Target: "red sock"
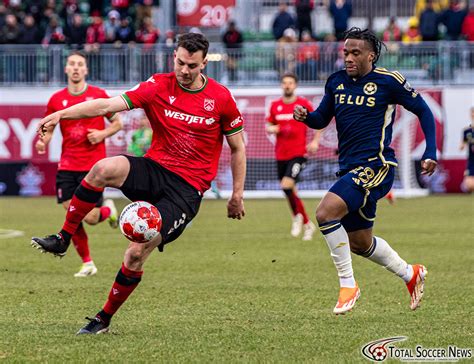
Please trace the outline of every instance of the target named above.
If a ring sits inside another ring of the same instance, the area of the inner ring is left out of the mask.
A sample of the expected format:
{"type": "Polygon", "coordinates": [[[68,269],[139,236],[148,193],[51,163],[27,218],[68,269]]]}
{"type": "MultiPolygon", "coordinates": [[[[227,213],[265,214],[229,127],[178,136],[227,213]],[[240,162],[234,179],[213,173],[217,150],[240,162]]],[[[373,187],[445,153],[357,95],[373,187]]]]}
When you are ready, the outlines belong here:
{"type": "Polygon", "coordinates": [[[88,237],[86,232],[82,223],[80,223],[75,233],[72,237],[72,241],[77,251],[83,262],[84,263],[86,263],[92,261],[88,245],[88,237]]]}
{"type": "Polygon", "coordinates": [[[101,205],[100,210],[99,222],[101,222],[105,220],[111,215],[111,211],[110,207],[106,206],[102,206],[101,205]]]}
{"type": "Polygon", "coordinates": [[[76,190],[68,208],[65,221],[62,229],[73,236],[79,225],[87,214],[94,208],[99,200],[102,196],[103,188],[95,187],[87,183],[84,179],[76,190]]]}
{"type": "Polygon", "coordinates": [[[111,316],[116,313],[116,312],[129,296],[138,285],[141,280],[142,275],[144,271],[133,271],[126,268],[124,263],[122,263],[122,267],[117,274],[116,278],[103,309],[105,313],[111,316]]]}
{"type": "Polygon", "coordinates": [[[292,195],[295,202],[298,213],[300,213],[303,217],[303,223],[305,224],[309,222],[309,219],[307,215],[303,204],[300,198],[294,193],[292,195]]]}

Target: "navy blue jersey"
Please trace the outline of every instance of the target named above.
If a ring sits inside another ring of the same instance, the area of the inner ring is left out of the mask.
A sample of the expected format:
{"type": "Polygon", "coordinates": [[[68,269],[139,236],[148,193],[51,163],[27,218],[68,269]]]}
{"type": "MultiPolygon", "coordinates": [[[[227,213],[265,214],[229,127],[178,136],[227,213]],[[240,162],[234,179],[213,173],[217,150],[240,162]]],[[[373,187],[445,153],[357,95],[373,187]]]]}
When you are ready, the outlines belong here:
{"type": "Polygon", "coordinates": [[[470,165],[474,165],[474,129],[471,127],[469,127],[463,130],[463,141],[467,144],[468,150],[468,161],[470,165]]]}
{"type": "Polygon", "coordinates": [[[344,70],[336,72],[329,77],[325,86],[325,94],[317,110],[309,114],[305,122],[308,126],[320,129],[326,127],[334,116],[335,117],[338,136],[339,162],[341,170],[347,170],[364,164],[368,162],[379,160],[382,164],[391,164],[396,166],[397,162],[394,151],[390,146],[392,139],[392,128],[395,117],[396,104],[400,104],[417,115],[420,119],[427,142],[427,148],[423,158],[436,160],[435,126],[433,116],[422,97],[410,85],[399,72],[391,72],[383,68],[375,68],[361,79],[354,80],[344,70]]]}

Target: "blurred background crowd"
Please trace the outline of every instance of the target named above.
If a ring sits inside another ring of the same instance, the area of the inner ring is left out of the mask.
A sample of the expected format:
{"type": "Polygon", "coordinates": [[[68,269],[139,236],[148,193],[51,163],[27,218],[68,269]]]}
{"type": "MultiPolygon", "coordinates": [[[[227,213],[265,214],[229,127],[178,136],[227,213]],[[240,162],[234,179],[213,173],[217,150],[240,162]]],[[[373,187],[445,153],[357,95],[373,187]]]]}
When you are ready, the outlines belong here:
{"type": "Polygon", "coordinates": [[[92,79],[106,84],[118,81],[129,83],[145,78],[155,72],[167,72],[171,66],[173,45],[177,34],[188,31],[203,32],[212,42],[210,61],[217,62],[208,70],[223,83],[276,81],[283,72],[296,72],[303,81],[321,81],[330,73],[343,67],[341,40],[346,29],[353,25],[374,29],[387,44],[387,55],[383,60],[386,67],[399,66],[412,72],[415,79],[434,81],[453,80],[452,68],[460,68],[464,71],[472,69],[474,62],[472,46],[474,42],[474,1],[450,0],[384,0],[378,1],[352,0],[324,0],[260,1],[254,0],[210,1],[218,5],[211,9],[230,3],[235,14],[214,15],[219,20],[208,23],[202,20],[193,26],[180,22],[180,14],[187,11],[197,1],[181,0],[7,0],[0,4],[0,45],[17,46],[0,48],[0,81],[33,83],[38,82],[62,82],[63,77],[58,69],[65,50],[82,48],[89,56],[92,79]],[[452,44],[445,41],[467,43],[464,47],[457,46],[453,55],[452,44]],[[390,9],[381,16],[377,15],[378,8],[390,9]],[[443,45],[432,44],[443,40],[443,45]],[[41,45],[34,48],[24,46],[41,45]]]}

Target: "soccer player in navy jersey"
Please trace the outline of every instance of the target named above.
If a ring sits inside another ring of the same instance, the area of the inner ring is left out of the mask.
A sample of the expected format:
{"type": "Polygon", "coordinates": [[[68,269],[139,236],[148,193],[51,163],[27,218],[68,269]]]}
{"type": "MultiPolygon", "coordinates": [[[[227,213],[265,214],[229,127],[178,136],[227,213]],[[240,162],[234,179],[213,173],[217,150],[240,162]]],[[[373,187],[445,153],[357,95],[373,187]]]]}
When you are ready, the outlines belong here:
{"type": "Polygon", "coordinates": [[[467,146],[468,152],[468,156],[466,169],[465,174],[463,181],[463,189],[467,192],[474,192],[474,106],[471,109],[471,125],[463,130],[463,134],[461,143],[460,150],[464,150],[467,146]]]}
{"type": "Polygon", "coordinates": [[[344,51],[345,69],[330,75],[325,86],[325,94],[318,108],[310,114],[304,107],[295,107],[294,118],[315,129],[323,129],[335,117],[338,136],[339,162],[339,179],[323,198],[316,210],[316,217],[321,231],[328,245],[339,276],[340,286],[339,297],[333,313],[342,314],[352,309],[360,295],[360,290],[352,272],[351,251],[381,265],[405,281],[411,298],[410,307],[414,311],[418,306],[423,295],[424,281],[428,271],[422,264],[407,264],[385,240],[372,234],[377,201],[390,191],[394,178],[394,169],[397,165],[394,150],[390,147],[396,104],[400,104],[418,116],[426,139],[426,149],[422,158],[422,173],[431,175],[437,166],[436,157],[435,126],[433,115],[422,97],[410,85],[400,73],[376,67],[383,43],[370,31],[352,28],[345,33],[344,51]]]}
{"type": "Polygon", "coordinates": [[[244,121],[229,90],[202,73],[206,65],[209,43],[203,35],[195,33],[186,33],[179,37],[174,54],[174,72],[163,74],[154,74],[146,81],[119,96],[88,101],[49,115],[39,122],[39,133],[63,120],[85,118],[128,110],[134,108],[143,108],[150,122],[153,132],[151,145],[144,157],[118,156],[102,159],[95,164],[76,190],[70,204],[63,227],[59,233],[42,238],[32,237],[32,244],[51,254],[58,255],[66,253],[71,239],[85,215],[94,207],[104,188],[108,186],[118,188],[132,201],[143,200],[151,203],[157,207],[162,217],[162,227],[159,236],[146,243],[130,242],[121,265],[103,308],[77,334],[96,334],[107,332],[113,316],[132,293],[141,281],[145,261],[156,247],[162,251],[164,246],[178,238],[198,212],[203,195],[216,175],[224,136],[231,150],[231,167],[233,179],[233,192],[227,204],[227,217],[240,220],[245,215],[243,193],[246,170],[245,144],[242,135],[244,121]]]}

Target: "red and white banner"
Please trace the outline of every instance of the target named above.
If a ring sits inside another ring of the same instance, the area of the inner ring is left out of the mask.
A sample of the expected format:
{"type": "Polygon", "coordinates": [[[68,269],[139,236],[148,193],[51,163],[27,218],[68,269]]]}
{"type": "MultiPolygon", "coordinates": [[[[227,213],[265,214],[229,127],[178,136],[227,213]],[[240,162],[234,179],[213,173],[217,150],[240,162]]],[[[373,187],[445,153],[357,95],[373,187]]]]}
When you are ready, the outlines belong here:
{"type": "Polygon", "coordinates": [[[177,0],[176,4],[177,8],[177,22],[178,26],[203,27],[224,27],[232,17],[233,12],[235,5],[235,0],[177,0]]]}

